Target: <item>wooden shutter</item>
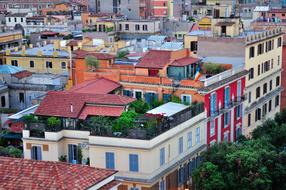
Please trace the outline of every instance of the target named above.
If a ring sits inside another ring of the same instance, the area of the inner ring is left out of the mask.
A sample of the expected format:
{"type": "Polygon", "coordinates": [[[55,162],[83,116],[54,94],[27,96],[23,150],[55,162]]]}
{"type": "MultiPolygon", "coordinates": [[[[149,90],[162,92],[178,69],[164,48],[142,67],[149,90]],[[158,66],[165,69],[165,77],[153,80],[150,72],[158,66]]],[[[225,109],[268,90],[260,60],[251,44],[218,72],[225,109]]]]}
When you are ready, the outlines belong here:
{"type": "Polygon", "coordinates": [[[49,146],[47,145],[43,145],[43,151],[49,151],[49,146]]]}
{"type": "Polygon", "coordinates": [[[31,143],[26,143],[26,148],[27,150],[31,150],[31,145],[32,147],[31,143]]]}

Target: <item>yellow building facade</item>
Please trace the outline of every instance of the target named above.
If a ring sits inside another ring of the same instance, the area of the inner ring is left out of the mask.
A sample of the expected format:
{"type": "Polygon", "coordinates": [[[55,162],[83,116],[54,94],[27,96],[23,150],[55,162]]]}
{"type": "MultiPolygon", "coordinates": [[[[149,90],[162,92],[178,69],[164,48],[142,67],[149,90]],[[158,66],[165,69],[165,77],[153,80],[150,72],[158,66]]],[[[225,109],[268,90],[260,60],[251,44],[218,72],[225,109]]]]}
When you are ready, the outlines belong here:
{"type": "Polygon", "coordinates": [[[7,64],[20,67],[31,72],[38,73],[42,73],[65,74],[69,74],[70,54],[68,51],[61,50],[54,47],[52,43],[42,47],[36,47],[27,49],[24,47],[19,51],[13,51],[7,50],[5,56],[6,60],[6,64],[7,64]]]}
{"type": "Polygon", "coordinates": [[[246,38],[245,57],[245,68],[249,71],[249,75],[246,81],[246,89],[247,101],[245,102],[244,135],[251,135],[251,132],[264,121],[270,118],[274,118],[275,114],[280,111],[280,103],[282,87],[281,86],[282,57],[282,45],[283,43],[282,30],[279,28],[270,30],[251,35],[246,38]]]}

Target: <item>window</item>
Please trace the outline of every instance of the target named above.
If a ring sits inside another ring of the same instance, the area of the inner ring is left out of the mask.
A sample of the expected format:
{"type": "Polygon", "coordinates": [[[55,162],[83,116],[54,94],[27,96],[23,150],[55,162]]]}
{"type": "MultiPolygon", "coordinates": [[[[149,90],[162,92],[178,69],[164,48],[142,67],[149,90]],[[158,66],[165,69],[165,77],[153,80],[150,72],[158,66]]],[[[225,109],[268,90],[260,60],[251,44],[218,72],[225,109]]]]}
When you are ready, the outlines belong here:
{"type": "Polygon", "coordinates": [[[108,169],[115,169],[115,168],[114,153],[112,152],[107,152],[105,153],[106,167],[108,169]]]}
{"type": "Polygon", "coordinates": [[[17,18],[15,16],[14,21],[15,22],[17,22],[17,18]]]}
{"type": "Polygon", "coordinates": [[[135,26],[135,30],[138,31],[140,30],[140,25],[136,24],[135,26]]]}
{"type": "Polygon", "coordinates": [[[76,164],[78,161],[78,146],[73,144],[68,144],[68,159],[69,163],[76,164]]]}
{"type": "Polygon", "coordinates": [[[1,106],[2,108],[6,106],[6,100],[5,96],[1,96],[1,106]]]}
{"type": "Polygon", "coordinates": [[[278,94],[275,98],[275,107],[279,106],[280,102],[279,103],[280,99],[279,101],[279,96],[278,94]]]}
{"type": "Polygon", "coordinates": [[[215,133],[215,120],[211,120],[210,123],[210,136],[212,137],[215,133]]]}
{"type": "Polygon", "coordinates": [[[274,65],[274,61],[275,60],[271,59],[271,69],[273,69],[274,65]]]}
{"type": "Polygon", "coordinates": [[[140,91],[135,91],[135,97],[137,100],[141,100],[142,98],[142,92],[140,91]]]}
{"type": "Polygon", "coordinates": [[[159,183],[159,190],[165,190],[165,180],[162,179],[159,183]]]}
{"type": "Polygon", "coordinates": [[[36,160],[42,160],[42,154],[41,147],[39,146],[32,146],[31,151],[31,159],[36,160]]]}
{"type": "Polygon", "coordinates": [[[149,69],[148,72],[148,76],[159,76],[159,70],[151,69],[149,69]]]}
{"type": "Polygon", "coordinates": [[[62,69],[66,69],[66,62],[61,62],[61,67],[62,69]]]}
{"type": "Polygon", "coordinates": [[[171,101],[171,94],[163,94],[163,102],[166,103],[171,101]]]}
{"type": "Polygon", "coordinates": [[[266,94],[267,92],[267,83],[264,83],[263,88],[263,94],[266,94]]]}
{"type": "Polygon", "coordinates": [[[262,116],[264,117],[267,113],[267,103],[263,105],[262,108],[262,116]]]}
{"type": "Polygon", "coordinates": [[[24,93],[20,92],[19,95],[19,101],[20,103],[24,103],[25,99],[24,101],[24,93]]]}
{"type": "Polygon", "coordinates": [[[237,83],[237,94],[238,100],[240,100],[242,95],[241,90],[241,81],[240,79],[237,83]]]}
{"type": "Polygon", "coordinates": [[[224,91],[224,102],[225,108],[229,108],[230,104],[230,87],[226,87],[224,91]]]}
{"type": "Polygon", "coordinates": [[[30,67],[33,68],[34,66],[34,61],[30,61],[30,67]]]}
{"type": "Polygon", "coordinates": [[[224,114],[224,126],[227,127],[230,123],[230,118],[231,120],[230,116],[231,118],[231,112],[230,111],[225,113],[224,114]]]}
{"type": "Polygon", "coordinates": [[[188,148],[190,148],[192,147],[192,132],[190,132],[187,134],[188,148]]]}
{"type": "Polygon", "coordinates": [[[190,44],[190,50],[193,51],[197,51],[197,41],[192,41],[190,44]]]}
{"type": "Polygon", "coordinates": [[[273,90],[272,89],[272,80],[270,80],[269,85],[269,91],[273,90]]]}
{"type": "Polygon", "coordinates": [[[249,52],[249,58],[253,58],[255,53],[255,47],[250,47],[249,52]]]}
{"type": "Polygon", "coordinates": [[[272,100],[269,100],[268,107],[268,112],[271,112],[272,108],[272,100]]]}
{"type": "Polygon", "coordinates": [[[11,65],[14,66],[18,66],[18,61],[16,60],[11,60],[11,65]]]}
{"type": "MultiPolygon", "coordinates": [[[[264,67],[261,69],[264,69],[264,72],[266,72],[270,70],[270,61],[266,61],[264,64],[264,67]]],[[[262,70],[262,72],[263,72],[263,71],[262,70]]]]}
{"type": "Polygon", "coordinates": [[[52,62],[50,61],[46,61],[46,68],[52,68],[52,62]]]}
{"type": "Polygon", "coordinates": [[[257,54],[260,55],[264,53],[264,44],[260,44],[258,45],[257,54]]]}
{"type": "Polygon", "coordinates": [[[183,137],[180,137],[179,140],[178,144],[179,142],[178,146],[179,145],[178,151],[179,149],[179,154],[183,153],[183,137]]]}
{"type": "Polygon", "coordinates": [[[277,61],[279,67],[280,64],[280,55],[276,58],[279,59],[277,61]]]}
{"type": "Polygon", "coordinates": [[[256,90],[256,99],[260,97],[260,87],[257,87],[256,90]]]}
{"type": "Polygon", "coordinates": [[[130,90],[123,90],[123,95],[125,96],[132,97],[133,95],[132,96],[132,91],[130,90]]]}
{"type": "Polygon", "coordinates": [[[252,67],[249,71],[249,80],[254,78],[254,69],[252,67]]]}
{"type": "Polygon", "coordinates": [[[119,29],[121,32],[122,28],[122,24],[119,24],[119,29]]]}
{"type": "Polygon", "coordinates": [[[258,71],[257,69],[258,73],[258,77],[260,74],[260,64],[258,64],[258,71]]]}
{"type": "Polygon", "coordinates": [[[160,165],[161,167],[164,163],[165,165],[165,148],[161,148],[160,151],[160,165]]]}
{"type": "Polygon", "coordinates": [[[148,30],[148,26],[147,25],[143,25],[143,31],[147,31],[148,30]]]}
{"type": "Polygon", "coordinates": [[[261,120],[261,110],[259,107],[257,110],[256,108],[255,115],[255,121],[261,120]]]}
{"type": "Polygon", "coordinates": [[[138,155],[136,154],[129,154],[129,171],[133,172],[137,172],[139,171],[138,160],[138,155]]]}
{"type": "Polygon", "coordinates": [[[129,30],[129,24],[125,24],[125,30],[129,30]]]}
{"type": "Polygon", "coordinates": [[[23,18],[21,18],[21,23],[23,23],[23,18]]]}
{"type": "Polygon", "coordinates": [[[242,116],[242,105],[238,105],[236,108],[236,117],[239,118],[242,116]]]}
{"type": "Polygon", "coordinates": [[[282,38],[280,37],[278,38],[277,47],[281,47],[282,45],[282,38]]]}
{"type": "Polygon", "coordinates": [[[8,21],[11,22],[11,18],[9,16],[8,21]]]}
{"type": "Polygon", "coordinates": [[[216,106],[216,93],[212,93],[211,95],[210,104],[210,115],[213,116],[216,114],[216,109],[217,111],[216,106]]]}
{"type": "Polygon", "coordinates": [[[280,84],[280,76],[277,76],[276,79],[276,86],[277,88],[280,84]]]}
{"type": "Polygon", "coordinates": [[[248,116],[248,127],[250,127],[251,123],[251,113],[249,113],[248,116]]]}
{"type": "Polygon", "coordinates": [[[187,105],[191,104],[191,95],[181,95],[181,102],[184,104],[189,104],[187,105]]]}
{"type": "Polygon", "coordinates": [[[200,143],[200,128],[198,128],[200,127],[196,128],[196,140],[195,138],[196,144],[198,144],[200,143]]]}

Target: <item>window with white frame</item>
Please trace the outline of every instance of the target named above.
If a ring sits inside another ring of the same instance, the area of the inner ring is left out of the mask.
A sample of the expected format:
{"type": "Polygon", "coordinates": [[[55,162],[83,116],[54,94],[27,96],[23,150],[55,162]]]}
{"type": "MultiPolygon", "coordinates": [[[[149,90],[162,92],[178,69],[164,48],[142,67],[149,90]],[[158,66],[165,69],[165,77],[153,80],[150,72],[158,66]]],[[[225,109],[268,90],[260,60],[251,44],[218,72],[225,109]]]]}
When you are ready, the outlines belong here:
{"type": "Polygon", "coordinates": [[[187,138],[188,144],[188,148],[191,148],[192,146],[192,132],[189,132],[187,136],[189,136],[187,138]]]}
{"type": "Polygon", "coordinates": [[[200,127],[199,127],[197,128],[196,129],[196,140],[195,138],[196,144],[198,144],[200,143],[200,127]]]}
{"type": "Polygon", "coordinates": [[[213,136],[215,133],[215,120],[211,120],[210,123],[210,136],[213,136]]]}
{"type": "Polygon", "coordinates": [[[179,145],[178,149],[179,147],[178,151],[179,149],[179,154],[183,153],[183,137],[180,137],[179,140],[178,145],[179,145]]]}
{"type": "Polygon", "coordinates": [[[165,164],[165,148],[164,147],[160,149],[160,166],[161,166],[165,164]]]}
{"type": "Polygon", "coordinates": [[[192,99],[191,101],[191,95],[183,95],[185,94],[181,95],[181,102],[184,104],[189,104],[187,105],[191,104],[192,99]]]}

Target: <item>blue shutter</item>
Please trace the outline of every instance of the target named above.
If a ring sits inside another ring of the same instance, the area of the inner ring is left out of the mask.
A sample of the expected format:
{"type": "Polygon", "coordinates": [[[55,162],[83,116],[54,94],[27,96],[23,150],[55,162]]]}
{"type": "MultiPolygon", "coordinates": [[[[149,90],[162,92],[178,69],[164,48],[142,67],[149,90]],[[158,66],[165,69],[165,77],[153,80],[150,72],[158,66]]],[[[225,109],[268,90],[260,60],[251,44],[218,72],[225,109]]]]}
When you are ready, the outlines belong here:
{"type": "Polygon", "coordinates": [[[241,81],[238,81],[237,84],[237,97],[239,97],[238,100],[240,100],[241,96],[241,81]]]}
{"type": "Polygon", "coordinates": [[[106,168],[109,169],[115,169],[115,165],[114,161],[115,163],[114,157],[114,153],[112,152],[106,152],[106,156],[105,154],[106,160],[106,168]]]}
{"type": "Polygon", "coordinates": [[[228,108],[229,107],[230,95],[230,89],[231,88],[227,87],[225,89],[225,108],[228,108]]]}
{"type": "Polygon", "coordinates": [[[129,154],[129,170],[133,172],[137,172],[139,171],[138,162],[138,155],[136,154],[129,154]]]}
{"type": "Polygon", "coordinates": [[[183,151],[183,137],[180,137],[179,140],[179,153],[180,155],[183,151]]]}
{"type": "Polygon", "coordinates": [[[160,166],[162,166],[165,162],[165,148],[161,148],[160,151],[160,166]]]}
{"type": "Polygon", "coordinates": [[[211,95],[211,114],[212,116],[215,115],[216,107],[216,94],[215,93],[211,95]]]}
{"type": "Polygon", "coordinates": [[[166,103],[170,101],[171,101],[171,95],[169,94],[163,94],[163,102],[166,103]]]}
{"type": "Polygon", "coordinates": [[[42,153],[40,145],[39,147],[38,145],[36,149],[37,151],[37,160],[42,160],[42,153]]]}

